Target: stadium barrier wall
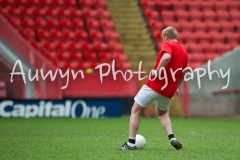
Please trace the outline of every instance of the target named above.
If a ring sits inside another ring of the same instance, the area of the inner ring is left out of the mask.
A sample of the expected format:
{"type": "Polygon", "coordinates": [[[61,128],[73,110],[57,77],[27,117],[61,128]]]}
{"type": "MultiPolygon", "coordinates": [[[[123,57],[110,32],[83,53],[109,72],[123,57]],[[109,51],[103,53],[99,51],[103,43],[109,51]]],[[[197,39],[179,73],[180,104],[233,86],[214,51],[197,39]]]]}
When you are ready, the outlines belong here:
{"type": "MultiPolygon", "coordinates": [[[[54,70],[57,68],[51,64],[45,57],[30,45],[17,31],[14,27],[9,24],[5,18],[1,15],[0,16],[0,37],[1,41],[5,43],[4,47],[10,50],[12,54],[16,56],[21,57],[24,64],[29,64],[33,69],[44,69],[44,71],[54,70]]],[[[52,83],[50,79],[42,80],[40,77],[39,81],[34,81],[34,85],[29,82],[28,83],[29,85],[33,85],[34,87],[34,94],[31,98],[31,93],[29,88],[26,88],[26,95],[30,95],[25,97],[26,98],[30,99],[34,98],[38,99],[42,98],[47,99],[61,99],[62,97],[62,93],[60,85],[61,85],[61,81],[59,77],[57,77],[52,83]]],[[[10,65],[13,66],[12,62],[9,62],[10,65]]],[[[23,83],[19,84],[19,85],[23,86],[24,84],[23,83]]],[[[11,83],[9,78],[9,80],[7,83],[11,83]]],[[[1,53],[6,55],[6,53],[1,52],[1,53]]],[[[7,61],[6,58],[5,61],[7,61]]],[[[27,68],[28,69],[31,67],[27,68]]]]}
{"type": "Polygon", "coordinates": [[[94,118],[117,117],[122,117],[122,103],[120,99],[91,99],[93,100],[87,99],[67,99],[65,100],[4,100],[0,101],[0,117],[5,118],[18,118],[16,117],[29,118],[37,117],[39,118],[50,117],[54,118],[59,117],[84,118],[94,118]]]}
{"type": "Polygon", "coordinates": [[[239,64],[240,56],[240,48],[235,48],[235,49],[226,53],[222,56],[211,62],[210,71],[216,70],[218,74],[216,72],[212,73],[212,80],[210,80],[208,72],[208,64],[205,64],[202,68],[206,70],[207,74],[200,78],[201,88],[199,89],[197,77],[196,71],[194,75],[194,79],[189,81],[190,93],[190,116],[205,117],[223,117],[240,116],[240,105],[239,107],[240,99],[240,92],[224,92],[226,90],[233,90],[240,87],[240,62],[239,64]],[[220,69],[221,69],[223,74],[226,74],[229,69],[229,83],[227,86],[227,75],[225,78],[221,78],[220,69]],[[212,94],[217,90],[222,90],[223,94],[212,94]],[[225,85],[226,89],[222,89],[225,85]],[[219,78],[218,76],[219,73],[219,78]]]}

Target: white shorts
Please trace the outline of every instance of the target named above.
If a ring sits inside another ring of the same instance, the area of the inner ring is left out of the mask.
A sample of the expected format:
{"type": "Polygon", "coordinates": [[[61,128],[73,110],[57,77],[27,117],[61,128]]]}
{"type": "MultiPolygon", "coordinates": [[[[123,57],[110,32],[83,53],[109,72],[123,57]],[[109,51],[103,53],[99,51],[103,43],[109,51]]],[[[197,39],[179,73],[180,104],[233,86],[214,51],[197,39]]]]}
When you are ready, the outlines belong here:
{"type": "Polygon", "coordinates": [[[158,109],[161,110],[168,110],[169,107],[172,100],[172,99],[165,97],[161,95],[154,91],[146,85],[143,85],[143,86],[135,97],[134,99],[136,103],[145,108],[149,106],[151,104],[155,104],[158,109]]]}

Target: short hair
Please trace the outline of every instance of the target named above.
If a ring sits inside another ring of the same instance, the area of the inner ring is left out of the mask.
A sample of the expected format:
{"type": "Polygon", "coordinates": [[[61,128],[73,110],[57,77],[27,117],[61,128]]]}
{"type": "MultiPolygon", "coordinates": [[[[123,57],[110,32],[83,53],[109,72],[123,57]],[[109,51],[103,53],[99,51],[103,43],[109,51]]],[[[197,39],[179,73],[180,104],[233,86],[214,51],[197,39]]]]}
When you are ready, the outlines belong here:
{"type": "Polygon", "coordinates": [[[163,29],[162,33],[165,37],[166,35],[171,39],[177,39],[178,35],[178,34],[177,30],[173,27],[170,26],[168,27],[164,29],[163,29]]]}

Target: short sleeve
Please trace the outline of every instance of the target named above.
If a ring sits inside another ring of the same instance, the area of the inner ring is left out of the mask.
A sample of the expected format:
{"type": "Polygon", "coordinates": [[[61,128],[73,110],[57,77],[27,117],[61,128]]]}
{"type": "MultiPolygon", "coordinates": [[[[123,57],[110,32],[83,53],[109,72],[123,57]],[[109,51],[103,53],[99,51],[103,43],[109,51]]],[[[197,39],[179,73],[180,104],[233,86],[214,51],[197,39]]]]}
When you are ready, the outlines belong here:
{"type": "Polygon", "coordinates": [[[161,49],[159,53],[162,55],[164,53],[170,53],[168,54],[172,55],[172,48],[169,43],[164,43],[161,45],[161,49]]]}

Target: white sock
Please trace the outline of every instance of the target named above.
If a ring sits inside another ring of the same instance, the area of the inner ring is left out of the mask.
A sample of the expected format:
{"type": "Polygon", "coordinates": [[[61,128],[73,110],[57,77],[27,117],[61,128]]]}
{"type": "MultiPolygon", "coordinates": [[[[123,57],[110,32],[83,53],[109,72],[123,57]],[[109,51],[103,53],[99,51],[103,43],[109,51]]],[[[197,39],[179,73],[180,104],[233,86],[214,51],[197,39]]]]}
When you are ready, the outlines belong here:
{"type": "Polygon", "coordinates": [[[128,142],[127,143],[130,147],[134,147],[136,145],[128,142]]]}
{"type": "Polygon", "coordinates": [[[176,138],[172,138],[169,140],[171,143],[172,140],[176,140],[176,138]]]}

